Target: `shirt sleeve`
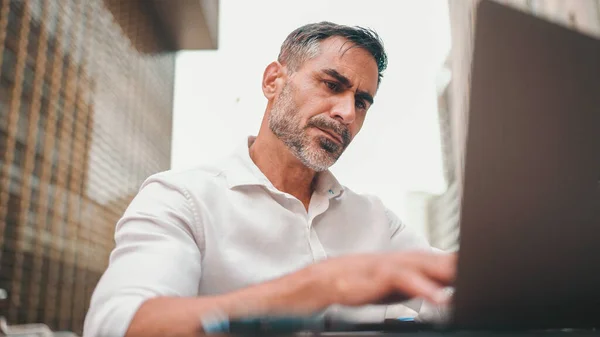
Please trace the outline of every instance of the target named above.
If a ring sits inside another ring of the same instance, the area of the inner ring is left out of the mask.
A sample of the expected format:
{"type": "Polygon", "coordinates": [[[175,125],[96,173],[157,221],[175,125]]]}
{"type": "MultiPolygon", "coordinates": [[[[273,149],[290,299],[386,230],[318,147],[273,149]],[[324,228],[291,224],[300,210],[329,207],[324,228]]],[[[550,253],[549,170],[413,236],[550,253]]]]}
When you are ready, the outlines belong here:
{"type": "Polygon", "coordinates": [[[117,224],[115,234],[115,247],[110,256],[109,266],[101,278],[94,291],[84,325],[84,336],[89,337],[109,336],[114,337],[124,336],[133,317],[144,301],[159,296],[196,296],[201,274],[201,235],[197,233],[197,214],[186,190],[159,176],[152,176],[146,181],[117,224]]]}
{"type": "Polygon", "coordinates": [[[391,245],[393,250],[431,250],[432,248],[424,236],[421,235],[403,223],[395,213],[386,208],[385,212],[390,224],[391,236],[391,245]]]}

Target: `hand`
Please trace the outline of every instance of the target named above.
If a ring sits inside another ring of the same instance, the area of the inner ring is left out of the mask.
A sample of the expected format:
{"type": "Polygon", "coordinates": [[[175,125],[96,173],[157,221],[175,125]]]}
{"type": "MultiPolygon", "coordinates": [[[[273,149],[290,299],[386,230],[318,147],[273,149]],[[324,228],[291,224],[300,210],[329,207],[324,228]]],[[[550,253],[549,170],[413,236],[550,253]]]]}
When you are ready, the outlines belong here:
{"type": "Polygon", "coordinates": [[[398,252],[396,253],[351,255],[325,260],[288,275],[217,297],[216,302],[219,311],[230,317],[241,317],[261,315],[309,315],[321,311],[334,304],[354,306],[400,302],[415,297],[421,297],[434,304],[445,304],[449,299],[449,295],[443,289],[454,281],[456,261],[456,255],[428,252],[398,252]]]}
{"type": "Polygon", "coordinates": [[[332,304],[338,304],[350,306],[399,302],[415,297],[421,297],[434,304],[446,304],[449,300],[449,293],[443,290],[453,282],[456,269],[456,254],[433,253],[427,252],[401,252],[397,253],[360,255],[340,257],[327,260],[312,266],[312,270],[324,282],[322,288],[324,292],[321,296],[327,296],[332,304]]]}

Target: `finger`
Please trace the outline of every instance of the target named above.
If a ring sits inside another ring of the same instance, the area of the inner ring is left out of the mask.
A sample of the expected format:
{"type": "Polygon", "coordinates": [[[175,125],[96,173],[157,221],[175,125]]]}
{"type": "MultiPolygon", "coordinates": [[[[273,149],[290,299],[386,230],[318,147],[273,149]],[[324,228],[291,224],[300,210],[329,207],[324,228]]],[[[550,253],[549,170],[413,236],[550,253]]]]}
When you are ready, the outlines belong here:
{"type": "Polygon", "coordinates": [[[456,274],[457,254],[453,253],[442,253],[420,252],[416,252],[405,255],[399,262],[400,263],[399,268],[405,267],[408,264],[413,268],[424,274],[428,277],[444,285],[448,285],[452,284],[455,278],[456,274]]]}
{"type": "Polygon", "coordinates": [[[457,254],[438,254],[434,254],[429,264],[425,264],[423,271],[429,276],[446,285],[449,285],[454,282],[456,276],[457,258],[457,254]]]}
{"type": "Polygon", "coordinates": [[[400,294],[404,294],[407,298],[421,297],[435,304],[439,304],[440,305],[448,303],[450,297],[448,293],[444,291],[444,287],[434,280],[430,278],[425,274],[421,273],[417,270],[407,270],[396,271],[394,287],[400,294]]]}

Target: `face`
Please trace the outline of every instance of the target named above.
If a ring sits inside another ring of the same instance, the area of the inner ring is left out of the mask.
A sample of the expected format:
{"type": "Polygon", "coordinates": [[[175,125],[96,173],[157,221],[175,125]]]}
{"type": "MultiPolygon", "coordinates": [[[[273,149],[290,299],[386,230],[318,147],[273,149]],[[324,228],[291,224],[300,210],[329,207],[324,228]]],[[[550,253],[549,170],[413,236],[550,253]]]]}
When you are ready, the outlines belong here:
{"type": "Polygon", "coordinates": [[[274,99],[268,119],[270,129],[292,152],[304,165],[316,171],[324,171],[334,164],[360,130],[377,89],[378,81],[378,70],[375,60],[369,52],[339,37],[332,37],[321,42],[319,55],[305,62],[300,68],[286,77],[278,94],[274,99]]]}

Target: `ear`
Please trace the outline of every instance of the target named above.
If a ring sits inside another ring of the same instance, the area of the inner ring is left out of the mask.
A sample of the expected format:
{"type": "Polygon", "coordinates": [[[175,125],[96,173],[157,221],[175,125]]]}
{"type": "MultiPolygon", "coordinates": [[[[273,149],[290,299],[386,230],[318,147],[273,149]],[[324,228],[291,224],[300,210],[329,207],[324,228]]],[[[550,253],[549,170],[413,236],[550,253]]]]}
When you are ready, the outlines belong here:
{"type": "Polygon", "coordinates": [[[262,87],[263,92],[266,98],[269,100],[273,99],[277,94],[281,87],[284,80],[285,73],[285,69],[283,65],[277,61],[274,61],[267,66],[263,74],[262,87]]]}

